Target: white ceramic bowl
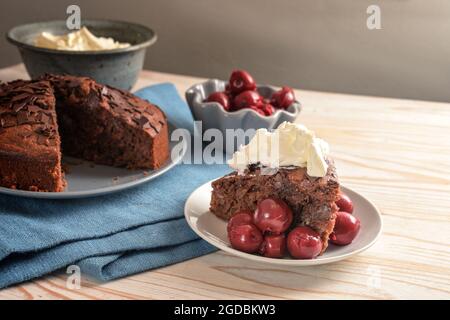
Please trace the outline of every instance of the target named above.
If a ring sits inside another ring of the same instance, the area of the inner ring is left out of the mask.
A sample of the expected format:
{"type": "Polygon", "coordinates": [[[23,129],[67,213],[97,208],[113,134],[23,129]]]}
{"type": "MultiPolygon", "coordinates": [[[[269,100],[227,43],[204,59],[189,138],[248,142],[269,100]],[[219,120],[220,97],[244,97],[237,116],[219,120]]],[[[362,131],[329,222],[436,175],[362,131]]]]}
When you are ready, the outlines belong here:
{"type": "MultiPolygon", "coordinates": [[[[287,110],[277,110],[272,116],[262,116],[255,111],[250,109],[242,109],[238,111],[231,112],[225,111],[219,103],[213,102],[203,102],[211,93],[225,90],[226,82],[217,79],[213,79],[202,83],[196,84],[189,88],[185,93],[186,99],[194,116],[194,120],[202,121],[202,129],[205,130],[213,128],[220,129],[225,137],[225,129],[243,129],[243,130],[264,128],[269,129],[274,129],[280,124],[285,121],[292,122],[297,118],[301,110],[301,104],[297,101],[290,106],[287,110]]],[[[270,98],[277,89],[273,87],[264,85],[260,85],[256,87],[258,91],[264,98],[270,98]]]]}

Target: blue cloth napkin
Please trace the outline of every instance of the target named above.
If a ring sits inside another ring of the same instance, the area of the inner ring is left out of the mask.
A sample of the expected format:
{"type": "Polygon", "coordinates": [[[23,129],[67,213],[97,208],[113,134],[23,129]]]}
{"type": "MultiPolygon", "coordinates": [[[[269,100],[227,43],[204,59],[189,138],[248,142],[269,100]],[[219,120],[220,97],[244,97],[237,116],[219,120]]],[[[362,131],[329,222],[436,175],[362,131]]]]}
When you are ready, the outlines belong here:
{"type": "MultiPolygon", "coordinates": [[[[227,173],[229,169],[223,165],[191,165],[181,164],[154,180],[142,186],[115,194],[93,198],[66,200],[49,200],[16,198],[12,196],[0,195],[0,288],[41,276],[73,264],[79,265],[83,274],[105,281],[139,272],[172,264],[209,253],[216,249],[197,237],[184,220],[184,204],[191,192],[204,183],[227,173]]],[[[136,94],[160,106],[166,114],[170,122],[177,127],[191,130],[193,126],[193,119],[188,106],[180,97],[175,87],[171,84],[160,84],[139,90],[136,94]]]]}

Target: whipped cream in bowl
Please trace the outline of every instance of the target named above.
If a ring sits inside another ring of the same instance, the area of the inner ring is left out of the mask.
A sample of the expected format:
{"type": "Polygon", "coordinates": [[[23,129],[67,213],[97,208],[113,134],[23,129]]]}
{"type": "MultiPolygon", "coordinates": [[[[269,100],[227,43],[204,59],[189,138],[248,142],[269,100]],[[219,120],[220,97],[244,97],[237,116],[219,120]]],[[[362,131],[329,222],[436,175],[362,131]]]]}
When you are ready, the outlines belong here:
{"type": "Polygon", "coordinates": [[[246,146],[241,146],[239,150],[234,153],[232,157],[228,162],[230,167],[242,173],[251,165],[259,164],[263,168],[274,170],[281,168],[301,167],[307,169],[307,174],[312,177],[323,177],[327,174],[328,166],[326,159],[329,154],[329,147],[328,143],[321,139],[316,137],[315,133],[307,128],[303,125],[289,122],[283,122],[275,130],[271,132],[266,129],[258,129],[255,135],[246,146]]]}
{"type": "Polygon", "coordinates": [[[90,51],[111,50],[115,49],[126,48],[130,46],[130,43],[123,43],[116,41],[110,37],[96,37],[88,28],[83,26],[80,30],[75,31],[62,35],[54,35],[53,33],[44,31],[39,34],[35,39],[35,45],[39,47],[51,49],[61,50],[84,51],[90,51]]]}

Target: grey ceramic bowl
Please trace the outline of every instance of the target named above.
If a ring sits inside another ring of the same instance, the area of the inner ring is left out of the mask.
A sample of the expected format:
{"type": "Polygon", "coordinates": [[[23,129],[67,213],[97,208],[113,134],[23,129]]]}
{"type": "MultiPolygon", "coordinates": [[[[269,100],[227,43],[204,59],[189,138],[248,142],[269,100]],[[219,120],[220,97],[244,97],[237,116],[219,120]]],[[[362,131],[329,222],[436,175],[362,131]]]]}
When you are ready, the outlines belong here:
{"type": "MultiPolygon", "coordinates": [[[[297,101],[290,106],[287,110],[277,110],[272,116],[263,116],[250,109],[242,109],[238,111],[230,112],[225,111],[219,103],[213,102],[203,102],[211,93],[225,90],[226,82],[217,79],[213,79],[205,82],[194,85],[187,90],[185,95],[195,120],[202,121],[202,129],[205,130],[214,128],[220,130],[225,138],[227,129],[243,129],[243,130],[264,128],[269,129],[273,129],[279,126],[283,121],[293,122],[297,117],[302,109],[301,104],[297,101]]],[[[271,86],[263,85],[258,85],[257,90],[264,98],[270,98],[277,89],[271,86]]]]}
{"type": "Polygon", "coordinates": [[[155,43],[157,37],[154,31],[144,26],[127,22],[103,20],[83,20],[82,25],[85,26],[97,36],[110,37],[117,41],[130,43],[131,47],[101,51],[67,51],[42,48],[34,46],[34,40],[38,34],[45,31],[58,35],[66,34],[72,31],[66,28],[66,21],[56,21],[42,22],[23,25],[11,29],[7,34],[7,39],[12,43],[17,46],[30,77],[35,78],[46,73],[79,75],[91,77],[100,83],[123,89],[128,90],[134,85],[143,66],[146,48],[155,43]]]}

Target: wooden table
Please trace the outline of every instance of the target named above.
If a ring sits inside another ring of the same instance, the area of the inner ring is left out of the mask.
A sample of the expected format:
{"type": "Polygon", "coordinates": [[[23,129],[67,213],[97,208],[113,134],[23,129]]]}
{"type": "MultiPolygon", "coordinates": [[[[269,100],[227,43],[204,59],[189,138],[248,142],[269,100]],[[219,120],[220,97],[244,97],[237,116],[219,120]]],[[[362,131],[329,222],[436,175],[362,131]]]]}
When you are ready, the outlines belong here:
{"type": "MultiPolygon", "coordinates": [[[[368,251],[344,261],[316,267],[284,267],[263,265],[219,252],[167,267],[102,284],[83,278],[81,290],[66,289],[66,273],[58,273],[0,291],[0,298],[7,299],[378,299],[450,299],[450,104],[430,102],[379,98],[298,90],[297,95],[304,104],[304,110],[298,119],[330,143],[342,183],[370,198],[383,211],[384,229],[381,239],[368,251]]],[[[166,81],[174,83],[182,95],[188,86],[201,80],[191,77],[143,71],[135,88],[166,81]]],[[[0,81],[27,77],[23,65],[0,70],[0,81]]]]}

